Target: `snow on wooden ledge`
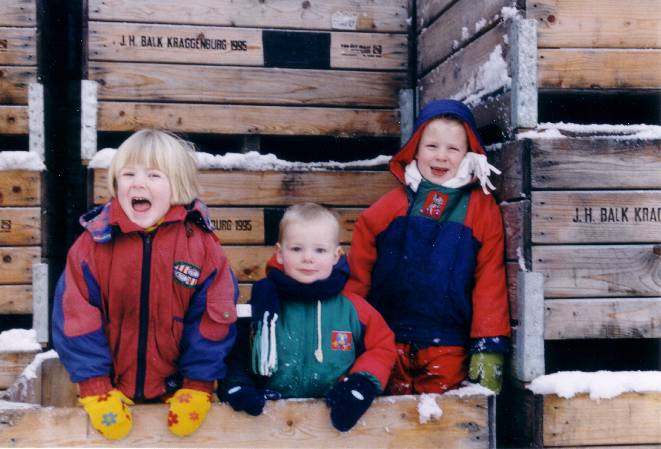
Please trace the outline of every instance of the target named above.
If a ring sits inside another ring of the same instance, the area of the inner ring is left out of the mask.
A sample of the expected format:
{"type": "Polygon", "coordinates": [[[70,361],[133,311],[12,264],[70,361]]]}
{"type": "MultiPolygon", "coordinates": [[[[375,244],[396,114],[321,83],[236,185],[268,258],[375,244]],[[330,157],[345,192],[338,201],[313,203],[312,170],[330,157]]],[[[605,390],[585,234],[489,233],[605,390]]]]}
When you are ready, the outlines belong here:
{"type": "Polygon", "coordinates": [[[451,395],[379,397],[352,430],[345,433],[338,432],[330,424],[329,411],[322,400],[281,400],[267,403],[264,413],[257,417],[235,412],[227,404],[214,404],[202,427],[194,434],[184,440],[167,431],[167,408],[165,404],[137,405],[131,408],[134,419],[133,431],[124,439],[115,443],[107,441],[92,429],[82,408],[54,408],[28,409],[16,407],[0,408],[0,447],[16,446],[45,447],[109,446],[128,447],[180,447],[184,445],[192,447],[307,448],[335,448],[340,447],[363,448],[387,447],[428,448],[488,448],[494,445],[494,396],[478,395],[467,396],[451,395]],[[430,396],[442,413],[436,413],[422,425],[419,408],[423,397],[426,403],[422,408],[429,407],[430,396]]]}

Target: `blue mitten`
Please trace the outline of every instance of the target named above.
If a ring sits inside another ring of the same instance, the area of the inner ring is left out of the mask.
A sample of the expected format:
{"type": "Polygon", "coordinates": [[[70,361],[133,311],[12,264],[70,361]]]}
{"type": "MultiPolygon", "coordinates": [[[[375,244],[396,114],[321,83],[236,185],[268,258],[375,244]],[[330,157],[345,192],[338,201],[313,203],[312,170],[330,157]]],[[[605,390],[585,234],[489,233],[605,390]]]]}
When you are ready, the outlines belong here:
{"type": "Polygon", "coordinates": [[[266,400],[276,400],[280,398],[280,393],[270,390],[260,390],[250,385],[242,385],[226,386],[220,385],[217,392],[219,399],[223,402],[227,402],[236,411],[244,411],[253,416],[257,416],[261,414],[265,405],[266,400]]]}
{"type": "Polygon", "coordinates": [[[367,410],[377,395],[378,391],[376,385],[364,375],[355,373],[349,375],[342,381],[333,386],[326,396],[326,403],[330,408],[331,422],[336,429],[342,432],[350,430],[367,410]]]}

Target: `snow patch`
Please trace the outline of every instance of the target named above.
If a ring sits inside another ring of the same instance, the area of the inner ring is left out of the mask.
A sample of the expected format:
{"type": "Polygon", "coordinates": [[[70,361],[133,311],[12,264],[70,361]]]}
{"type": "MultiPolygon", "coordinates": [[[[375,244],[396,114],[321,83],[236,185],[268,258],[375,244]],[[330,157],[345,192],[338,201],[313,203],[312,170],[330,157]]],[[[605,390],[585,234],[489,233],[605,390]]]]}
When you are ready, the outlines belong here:
{"type": "Polygon", "coordinates": [[[19,377],[19,379],[23,379],[27,380],[36,378],[38,369],[40,368],[43,361],[50,359],[55,359],[60,357],[55,350],[51,350],[41,353],[36,354],[34,359],[23,371],[19,377]]]}
{"type": "Polygon", "coordinates": [[[564,398],[571,398],[577,394],[588,394],[592,400],[610,399],[627,392],[661,392],[661,371],[620,371],[616,372],[608,371],[587,372],[573,371],[566,371],[538,377],[529,384],[527,388],[537,394],[555,394],[564,398]]]}
{"type": "MultiPolygon", "coordinates": [[[[203,170],[215,169],[255,171],[318,171],[338,169],[355,169],[368,168],[387,165],[392,156],[380,155],[371,159],[346,162],[327,161],[323,162],[293,162],[280,159],[273,154],[261,154],[255,151],[245,153],[227,153],[223,155],[214,155],[203,152],[195,152],[198,169],[203,170]]],[[[89,168],[109,168],[116,149],[106,148],[99,151],[89,163],[89,168]]]]}
{"type": "Polygon", "coordinates": [[[0,352],[28,352],[41,351],[41,346],[37,340],[36,330],[32,329],[29,330],[25,329],[11,329],[0,333],[0,352]]]}
{"type": "Polygon", "coordinates": [[[467,27],[462,27],[461,32],[461,40],[467,40],[470,36],[469,31],[467,27]]]}
{"type": "Polygon", "coordinates": [[[480,395],[483,396],[493,396],[495,393],[491,390],[479,384],[475,384],[468,381],[463,381],[460,388],[448,391],[443,395],[450,396],[455,396],[463,398],[463,397],[480,395]]]}
{"type": "Polygon", "coordinates": [[[473,107],[481,102],[482,97],[497,91],[503,88],[510,88],[512,79],[507,72],[507,63],[504,59],[502,46],[498,44],[491,53],[488,59],[462,88],[452,98],[458,100],[463,100],[468,106],[473,107]]]}
{"type": "Polygon", "coordinates": [[[521,246],[517,246],[516,252],[517,256],[518,263],[520,271],[527,272],[526,263],[525,258],[523,254],[523,250],[521,246]]]}
{"type": "Polygon", "coordinates": [[[433,394],[422,394],[419,399],[417,407],[419,415],[419,423],[424,424],[431,420],[435,419],[439,419],[443,414],[442,409],[437,405],[435,398],[439,395],[433,394]]]}
{"type": "Polygon", "coordinates": [[[0,151],[0,170],[18,170],[41,171],[45,170],[46,168],[43,162],[37,154],[33,152],[23,151],[0,151]]]}
{"type": "Polygon", "coordinates": [[[504,20],[512,20],[518,17],[519,17],[519,10],[515,7],[502,7],[500,13],[504,20]]]}
{"type": "Polygon", "coordinates": [[[42,407],[36,404],[17,402],[2,400],[0,400],[0,411],[19,410],[32,410],[41,408],[42,407]]]}
{"type": "Polygon", "coordinates": [[[487,21],[485,18],[481,18],[478,22],[475,23],[475,32],[477,33],[487,25],[487,21]]]}
{"type": "Polygon", "coordinates": [[[661,126],[657,125],[638,124],[632,125],[604,124],[579,124],[559,122],[557,123],[539,123],[536,128],[518,134],[516,139],[520,140],[526,138],[536,139],[565,138],[570,137],[579,138],[627,140],[635,139],[646,140],[661,139],[661,126]]]}

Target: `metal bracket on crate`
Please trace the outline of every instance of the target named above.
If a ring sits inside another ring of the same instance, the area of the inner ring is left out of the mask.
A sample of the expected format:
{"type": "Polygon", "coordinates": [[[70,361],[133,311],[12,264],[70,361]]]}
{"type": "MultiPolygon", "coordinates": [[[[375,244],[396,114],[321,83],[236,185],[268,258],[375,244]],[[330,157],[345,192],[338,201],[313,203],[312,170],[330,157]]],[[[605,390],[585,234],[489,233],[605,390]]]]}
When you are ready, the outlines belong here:
{"type": "Polygon", "coordinates": [[[518,18],[513,21],[508,38],[510,45],[510,66],[512,70],[511,97],[511,128],[536,128],[538,119],[537,55],[537,30],[535,20],[518,18]]]}
{"type": "Polygon", "coordinates": [[[512,365],[514,376],[522,382],[529,382],[536,378],[545,374],[544,349],[544,278],[542,273],[519,271],[517,275],[517,309],[519,318],[517,327],[513,330],[513,346],[512,365]]]}
{"type": "Polygon", "coordinates": [[[42,344],[48,343],[49,339],[49,320],[50,316],[49,309],[48,280],[48,265],[45,263],[36,263],[32,265],[32,279],[33,323],[33,328],[36,332],[37,336],[37,341],[42,344]]]}
{"type": "Polygon", "coordinates": [[[29,83],[28,90],[28,108],[29,130],[29,151],[36,154],[42,162],[45,156],[44,123],[44,94],[43,85],[39,83],[29,83]]]}
{"type": "Polygon", "coordinates": [[[98,82],[89,80],[81,80],[81,160],[91,160],[97,152],[97,119],[98,97],[98,82]]]}

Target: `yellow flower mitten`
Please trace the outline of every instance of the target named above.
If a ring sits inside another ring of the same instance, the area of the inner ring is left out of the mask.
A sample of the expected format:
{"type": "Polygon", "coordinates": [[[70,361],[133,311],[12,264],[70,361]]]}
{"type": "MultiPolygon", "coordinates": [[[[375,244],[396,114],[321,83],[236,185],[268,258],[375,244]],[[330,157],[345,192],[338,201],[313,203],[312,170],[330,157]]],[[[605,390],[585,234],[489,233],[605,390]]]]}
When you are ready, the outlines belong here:
{"type": "Polygon", "coordinates": [[[170,406],[168,414],[168,427],[171,432],[179,436],[185,436],[189,435],[198,429],[204,420],[211,407],[211,394],[197,390],[186,388],[181,388],[170,398],[166,401],[170,406]]]}
{"type": "Polygon", "coordinates": [[[104,394],[87,396],[79,400],[79,401],[89,416],[92,426],[106,438],[112,440],[117,440],[123,438],[129,433],[132,428],[132,416],[128,405],[133,405],[133,402],[120,391],[116,389],[113,389],[104,394]]]}

